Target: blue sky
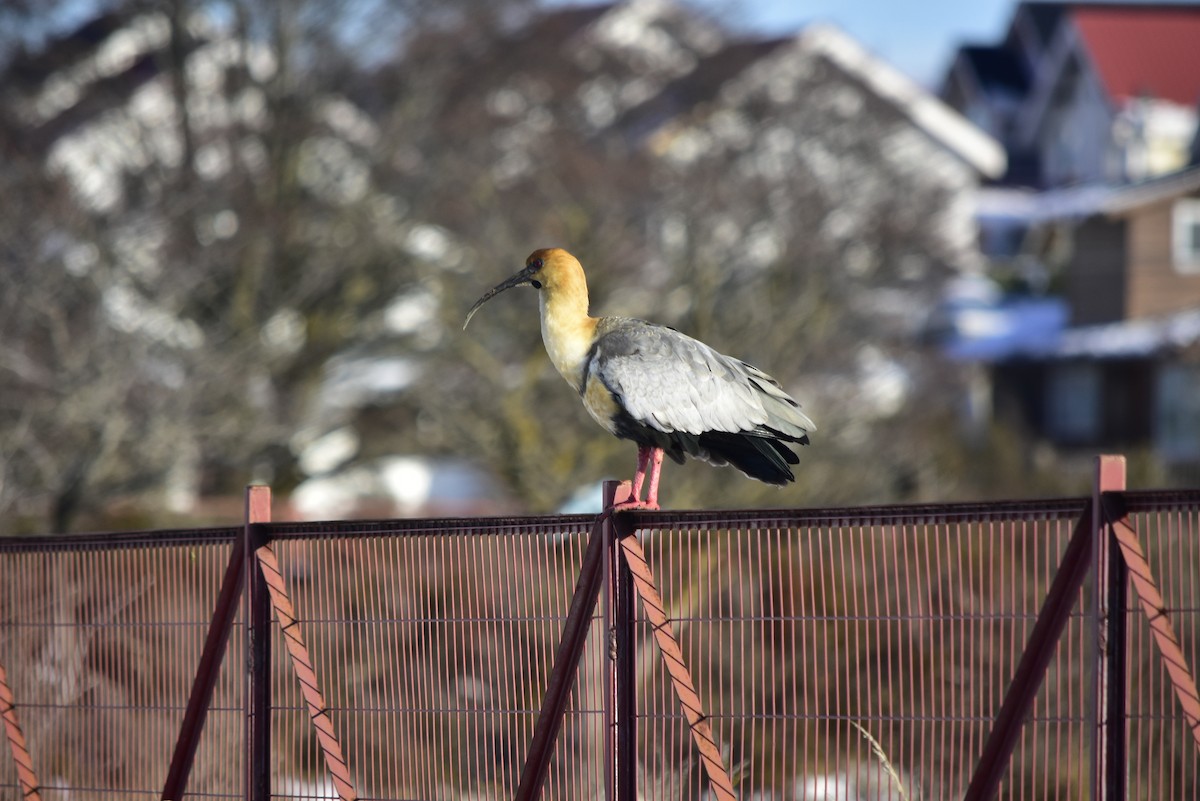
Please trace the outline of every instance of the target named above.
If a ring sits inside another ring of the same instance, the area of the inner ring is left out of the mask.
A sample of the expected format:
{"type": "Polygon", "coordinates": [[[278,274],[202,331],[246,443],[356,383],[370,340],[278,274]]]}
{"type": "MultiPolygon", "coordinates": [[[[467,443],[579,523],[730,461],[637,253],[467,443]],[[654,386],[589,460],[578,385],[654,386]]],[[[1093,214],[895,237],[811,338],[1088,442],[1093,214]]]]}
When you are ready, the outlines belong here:
{"type": "MultiPolygon", "coordinates": [[[[963,41],[994,41],[1003,35],[1018,0],[835,0],[682,0],[710,10],[728,24],[737,29],[774,35],[794,33],[811,21],[826,21],[836,24],[876,54],[926,86],[937,88],[957,44],[963,41]]],[[[75,24],[95,6],[97,0],[74,0],[59,9],[60,24],[75,24]]],[[[600,0],[541,0],[549,5],[586,5],[600,0]]]]}
{"type": "Polygon", "coordinates": [[[1003,35],[1016,5],[1016,0],[892,0],[708,0],[699,0],[698,5],[714,10],[720,18],[741,29],[776,34],[792,33],[809,22],[824,21],[836,24],[876,54],[924,85],[937,87],[957,44],[963,41],[995,41],[1003,35]]]}

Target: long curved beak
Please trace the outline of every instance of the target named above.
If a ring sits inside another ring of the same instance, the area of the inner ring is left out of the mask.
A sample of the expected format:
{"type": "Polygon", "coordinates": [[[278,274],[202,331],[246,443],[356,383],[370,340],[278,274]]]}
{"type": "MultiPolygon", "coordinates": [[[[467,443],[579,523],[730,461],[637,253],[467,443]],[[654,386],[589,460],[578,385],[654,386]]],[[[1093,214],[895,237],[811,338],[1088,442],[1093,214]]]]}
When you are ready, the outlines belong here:
{"type": "Polygon", "coordinates": [[[465,331],[471,319],[478,309],[485,303],[505,290],[515,287],[533,285],[530,276],[530,271],[526,269],[515,274],[490,290],[474,303],[469,311],[464,322],[463,329],[465,331]]]}

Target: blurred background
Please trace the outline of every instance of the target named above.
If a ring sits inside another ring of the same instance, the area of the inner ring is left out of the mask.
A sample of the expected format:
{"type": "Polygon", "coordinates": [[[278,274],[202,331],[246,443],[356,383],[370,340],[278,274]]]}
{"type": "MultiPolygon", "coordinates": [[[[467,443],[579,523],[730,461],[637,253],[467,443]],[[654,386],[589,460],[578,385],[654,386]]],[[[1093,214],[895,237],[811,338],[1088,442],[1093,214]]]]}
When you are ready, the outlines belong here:
{"type": "Polygon", "coordinates": [[[1200,4],[844,4],[646,0],[582,5],[511,0],[284,2],[280,0],[2,0],[0,17],[0,528],[5,534],[237,520],[246,482],[271,483],[281,519],[595,510],[600,479],[631,475],[636,450],[599,429],[544,356],[533,293],[503,295],[461,331],[466,309],[539,247],[566,246],[588,268],[594,312],[638,316],[674,326],[774,374],[819,424],[792,486],[778,490],[699,463],[664,468],[664,506],[822,506],[1086,493],[1097,451],[1127,453],[1132,487],[1196,484],[1200,459],[1200,4]],[[960,20],[948,5],[979,5],[960,20]]]}

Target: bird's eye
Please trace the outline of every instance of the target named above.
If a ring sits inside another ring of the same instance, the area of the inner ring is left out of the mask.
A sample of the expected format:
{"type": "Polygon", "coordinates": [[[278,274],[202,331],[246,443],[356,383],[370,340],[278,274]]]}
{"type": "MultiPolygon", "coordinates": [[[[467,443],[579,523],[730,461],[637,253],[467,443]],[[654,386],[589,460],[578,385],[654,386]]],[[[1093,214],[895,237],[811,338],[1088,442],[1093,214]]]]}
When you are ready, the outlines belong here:
{"type": "Polygon", "coordinates": [[[539,258],[529,263],[528,267],[534,271],[542,270],[543,264],[543,260],[539,258]]]}

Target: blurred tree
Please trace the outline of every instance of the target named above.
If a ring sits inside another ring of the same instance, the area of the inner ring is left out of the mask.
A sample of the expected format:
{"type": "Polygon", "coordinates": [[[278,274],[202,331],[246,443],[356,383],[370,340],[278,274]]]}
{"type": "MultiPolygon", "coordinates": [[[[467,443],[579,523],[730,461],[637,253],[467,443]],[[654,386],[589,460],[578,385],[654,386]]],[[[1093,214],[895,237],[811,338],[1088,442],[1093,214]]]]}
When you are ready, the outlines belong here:
{"type": "Polygon", "coordinates": [[[10,56],[0,89],[0,183],[17,204],[0,224],[3,270],[0,515],[67,528],[116,498],[166,492],[183,510],[197,493],[232,493],[253,477],[286,491],[304,476],[297,455],[324,433],[343,427],[356,432],[355,460],[407,453],[469,457],[496,476],[522,506],[547,511],[590,480],[631,473],[634,451],[595,427],[541,352],[533,297],[511,297],[489,307],[465,336],[459,329],[467,306],[539,246],[567,245],[588,267],[596,312],[636,315],[678,327],[777,375],[821,426],[799,469],[801,487],[777,492],[701,466],[665,482],[664,499],[671,505],[878,501],[971,494],[953,426],[957,375],[915,345],[914,335],[944,277],[965,264],[945,226],[963,176],[946,172],[895,109],[796,40],[730,45],[722,28],[684,5],[637,3],[539,11],[531,0],[431,2],[126,1],[105,3],[99,16],[69,33],[34,33],[45,21],[27,3],[5,6],[6,18],[30,29],[4,40],[10,56]]]}
{"type": "Polygon", "coordinates": [[[90,227],[88,218],[80,215],[62,182],[46,181],[36,160],[28,159],[10,140],[1,145],[8,166],[0,172],[0,185],[22,213],[0,215],[0,239],[5,257],[0,283],[0,439],[5,442],[0,467],[0,514],[7,516],[44,509],[47,523],[57,530],[66,529],[91,497],[149,486],[173,468],[180,455],[176,439],[188,400],[179,393],[183,372],[175,355],[187,348],[192,331],[167,323],[153,336],[141,336],[129,316],[138,300],[114,279],[113,252],[81,237],[90,227]]]}
{"type": "MultiPolygon", "coordinates": [[[[377,174],[385,160],[375,123],[339,90],[358,68],[345,41],[340,19],[364,20],[381,12],[375,2],[202,4],[197,2],[109,3],[103,16],[11,61],[2,142],[7,155],[0,179],[22,206],[5,218],[4,320],[4,483],[0,487],[0,509],[36,515],[49,509],[48,524],[67,530],[99,502],[174,485],[177,493],[234,489],[254,475],[288,485],[289,439],[303,421],[328,359],[362,338],[362,326],[411,280],[395,235],[404,211],[395,199],[379,192],[377,174]],[[212,24],[214,10],[227,12],[228,24],[212,24]]],[[[394,7],[393,21],[409,9],[431,14],[417,3],[394,7]]]]}

